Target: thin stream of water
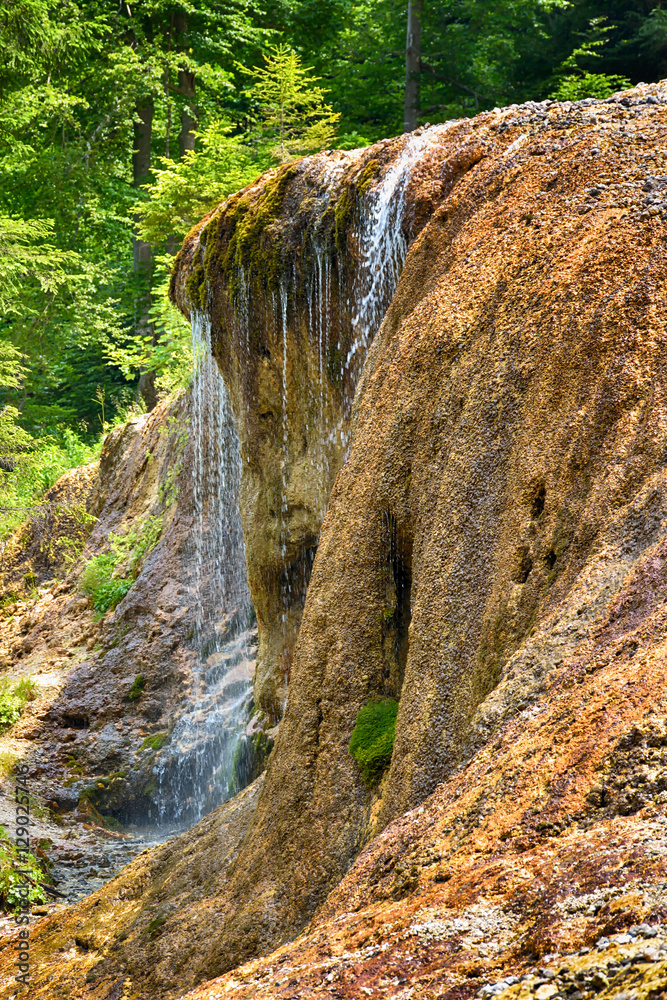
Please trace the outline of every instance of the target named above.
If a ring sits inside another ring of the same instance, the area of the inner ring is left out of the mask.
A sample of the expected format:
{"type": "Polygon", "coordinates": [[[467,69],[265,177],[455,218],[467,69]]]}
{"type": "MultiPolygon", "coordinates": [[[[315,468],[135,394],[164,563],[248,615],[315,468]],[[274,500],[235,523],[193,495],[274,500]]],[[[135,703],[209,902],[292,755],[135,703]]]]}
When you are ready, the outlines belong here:
{"type": "Polygon", "coordinates": [[[245,728],[255,666],[256,632],[246,574],[246,563],[238,496],[241,467],[238,437],[225,386],[211,352],[210,321],[200,313],[192,319],[194,372],[191,394],[190,439],[193,451],[193,479],[194,523],[189,546],[190,584],[193,613],[193,640],[197,653],[193,688],[187,712],[180,716],[155,769],[159,814],[154,818],[158,824],[184,825],[194,823],[231,793],[234,752],[245,728]]]}

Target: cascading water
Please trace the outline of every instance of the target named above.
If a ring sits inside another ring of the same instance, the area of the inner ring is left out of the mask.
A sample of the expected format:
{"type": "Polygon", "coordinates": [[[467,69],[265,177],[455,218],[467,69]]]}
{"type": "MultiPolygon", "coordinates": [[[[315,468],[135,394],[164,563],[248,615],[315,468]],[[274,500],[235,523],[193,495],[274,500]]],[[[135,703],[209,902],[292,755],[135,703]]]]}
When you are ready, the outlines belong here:
{"type": "MultiPolygon", "coordinates": [[[[338,295],[339,309],[338,328],[351,330],[350,346],[345,357],[340,358],[340,379],[347,379],[351,389],[335,422],[327,426],[324,413],[325,381],[331,374],[330,357],[339,355],[342,345],[340,339],[334,345],[330,341],[333,301],[331,258],[324,241],[314,236],[315,265],[310,290],[308,308],[311,341],[317,344],[319,357],[320,434],[341,445],[346,455],[349,445],[349,413],[368,349],[381,324],[396,289],[409,245],[403,225],[406,208],[406,195],[413,167],[429,149],[435,149],[452,123],[447,123],[408,137],[400,154],[384,172],[378,185],[370,187],[361,204],[358,225],[358,259],[351,296],[344,300],[338,295]]],[[[324,181],[332,185],[345,164],[337,164],[325,173],[324,181]]],[[[329,491],[323,490],[324,501],[320,514],[325,514],[329,491]]],[[[319,470],[321,480],[328,481],[328,468],[319,470]]],[[[324,209],[328,203],[326,195],[321,204],[324,209]]],[[[338,268],[339,283],[342,269],[338,268]]]]}
{"type": "Polygon", "coordinates": [[[159,807],[158,824],[182,825],[193,823],[233,793],[233,755],[245,728],[255,666],[256,632],[246,574],[246,561],[238,499],[241,464],[238,438],[225,386],[211,352],[210,320],[196,312],[192,319],[194,371],[191,393],[190,439],[192,448],[192,463],[194,520],[188,561],[191,568],[190,588],[193,616],[193,639],[197,655],[189,707],[176,723],[155,771],[159,807]]]}
{"type": "MultiPolygon", "coordinates": [[[[302,204],[307,204],[307,227],[292,260],[273,287],[249,259],[231,275],[229,305],[221,335],[230,338],[226,361],[249,373],[242,390],[250,414],[257,405],[260,381],[264,401],[260,412],[266,465],[245,456],[255,480],[250,537],[264,518],[266,530],[260,545],[253,541],[253,579],[261,580],[263,641],[272,646],[258,673],[260,704],[275,720],[284,708],[292,655],[319,534],[333,480],[348,451],[352,402],[369,348],[394,294],[408,248],[407,193],[413,165],[439,144],[444,125],[407,137],[398,154],[373,177],[371,161],[363,161],[363,151],[314,158],[304,166],[302,204]],[[339,208],[347,197],[353,205],[339,246],[339,208]],[[369,175],[351,194],[349,176],[369,175]],[[279,482],[275,478],[274,455],[279,461],[279,482]]],[[[200,314],[192,319],[196,359],[192,422],[197,530],[193,532],[193,599],[197,604],[195,634],[200,656],[191,708],[176,724],[171,738],[172,773],[164,785],[175,800],[166,812],[183,822],[194,820],[228,793],[234,749],[241,735],[250,693],[254,649],[244,623],[251,606],[246,581],[241,526],[235,499],[240,472],[239,445],[221,377],[211,356],[210,320],[200,314]]],[[[280,231],[268,237],[267,254],[273,239],[280,245],[280,231]]],[[[201,263],[206,237],[203,233],[197,256],[201,263]]]]}

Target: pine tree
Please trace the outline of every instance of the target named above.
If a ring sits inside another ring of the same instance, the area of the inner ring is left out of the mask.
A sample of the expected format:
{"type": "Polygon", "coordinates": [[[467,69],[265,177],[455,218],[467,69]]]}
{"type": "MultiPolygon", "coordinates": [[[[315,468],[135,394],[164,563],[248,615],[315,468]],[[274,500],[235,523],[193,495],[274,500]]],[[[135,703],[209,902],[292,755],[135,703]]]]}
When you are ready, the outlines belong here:
{"type": "Polygon", "coordinates": [[[287,162],[295,155],[313,153],[331,145],[335,138],[336,128],[341,116],[324,102],[325,90],[315,85],[320,78],[311,75],[312,67],[304,67],[299,56],[286,44],[270,48],[268,55],[264,53],[265,67],[255,67],[251,74],[256,80],[245,93],[257,107],[261,121],[258,132],[260,139],[271,146],[273,155],[281,162],[287,162]]]}

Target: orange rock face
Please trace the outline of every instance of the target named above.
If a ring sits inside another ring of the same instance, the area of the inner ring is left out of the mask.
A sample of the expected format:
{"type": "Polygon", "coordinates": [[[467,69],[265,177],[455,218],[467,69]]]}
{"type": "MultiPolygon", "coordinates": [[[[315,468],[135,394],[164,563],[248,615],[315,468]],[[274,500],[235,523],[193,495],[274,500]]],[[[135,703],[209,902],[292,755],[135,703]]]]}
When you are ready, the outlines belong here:
{"type": "MultiPolygon", "coordinates": [[[[666,325],[663,185],[667,90],[649,86],[610,102],[520,107],[435,129],[424,158],[414,164],[405,202],[410,248],[386,317],[370,347],[354,402],[350,451],[336,478],[324,520],[295,651],[285,716],[264,779],[203,822],[201,851],[194,831],[132,864],[123,876],[69,914],[42,924],[34,944],[35,996],[175,998],[206,978],[227,973],[190,994],[194,997],[472,997],[480,987],[544,963],[545,975],[497,989],[509,997],[575,994],[658,999],[667,987],[662,930],[654,952],[640,934],[574,957],[573,951],[637,924],[656,925],[665,915],[667,842],[665,621],[667,613],[666,325]],[[400,700],[391,768],[370,794],[347,748],[358,711],[371,697],[392,693],[400,700]],[[224,858],[210,875],[216,835],[224,858]]],[[[363,152],[391,167],[407,140],[363,152]]],[[[267,463],[262,489],[276,489],[277,462],[267,463]]],[[[233,399],[240,392],[218,347],[233,399]]],[[[223,281],[213,320],[227,308],[223,281]]],[[[362,185],[358,156],[348,182],[362,185]]],[[[280,204],[265,229],[275,234],[280,204]]],[[[294,169],[315,170],[323,156],[294,169]]]]}

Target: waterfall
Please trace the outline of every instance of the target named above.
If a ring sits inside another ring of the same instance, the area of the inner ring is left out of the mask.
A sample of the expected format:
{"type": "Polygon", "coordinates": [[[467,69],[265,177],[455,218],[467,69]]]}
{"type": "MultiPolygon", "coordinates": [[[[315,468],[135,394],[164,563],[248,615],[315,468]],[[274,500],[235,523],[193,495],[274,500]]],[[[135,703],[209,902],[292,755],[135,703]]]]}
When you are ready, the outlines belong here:
{"type": "MultiPolygon", "coordinates": [[[[300,379],[299,364],[307,364],[311,399],[301,410],[308,415],[300,448],[308,448],[311,479],[308,504],[313,513],[312,539],[327,510],[332,477],[349,450],[349,420],[352,402],[368,350],[394,294],[407,253],[406,196],[413,166],[429,148],[437,148],[444,125],[408,137],[397,155],[376,178],[359,189],[351,235],[355,248],[355,272],[349,283],[349,260],[331,245],[331,208],[344,191],[346,176],[364,151],[339,154],[324,162],[317,156],[305,166],[317,195],[311,199],[312,218],[309,233],[312,264],[306,286],[301,286],[296,260],[283,276],[266,304],[241,265],[235,270],[233,324],[241,361],[244,355],[250,371],[254,363],[251,333],[272,311],[276,330],[275,363],[282,403],[275,431],[280,455],[279,558],[283,564],[280,610],[284,637],[292,607],[302,601],[315,549],[311,540],[298,552],[301,512],[292,538],[290,483],[292,429],[288,407],[290,380],[300,379]],[[292,323],[296,329],[305,317],[312,361],[292,355],[292,323]],[[306,317],[292,315],[297,298],[304,304],[306,317]]],[[[248,589],[238,493],[241,470],[239,442],[224,383],[211,352],[211,322],[208,316],[194,311],[192,324],[195,365],[192,389],[191,428],[194,520],[189,557],[196,664],[189,706],[176,723],[155,771],[161,822],[193,823],[235,790],[232,778],[234,755],[245,729],[256,660],[256,631],[251,623],[252,606],[248,589]]]]}
{"type": "Polygon", "coordinates": [[[225,386],[211,352],[210,319],[196,312],[192,319],[194,370],[191,392],[190,435],[192,454],[192,494],[194,515],[187,556],[193,627],[193,642],[196,653],[192,692],[186,712],[180,716],[155,769],[159,824],[191,825],[231,793],[234,753],[246,726],[256,655],[256,632],[246,574],[245,554],[238,498],[241,464],[238,437],[225,386]]]}
{"type": "MultiPolygon", "coordinates": [[[[405,233],[406,195],[414,166],[427,152],[436,150],[444,134],[455,123],[446,123],[409,136],[398,156],[384,171],[376,186],[371,184],[361,200],[357,234],[358,260],[351,296],[343,301],[339,293],[339,317],[332,316],[334,297],[332,287],[334,269],[324,241],[314,235],[315,266],[309,294],[308,313],[311,342],[317,345],[319,357],[319,386],[321,431],[330,441],[341,443],[345,455],[349,447],[349,418],[353,397],[359,382],[368,349],[379,328],[396,289],[408,249],[408,240],[405,233]],[[336,327],[351,330],[350,346],[345,357],[340,358],[340,379],[349,378],[352,390],[344,404],[343,411],[333,426],[325,427],[324,402],[328,362],[331,351],[341,352],[341,338],[334,345],[330,341],[330,331],[336,327]]],[[[325,170],[324,182],[331,187],[335,186],[346,165],[344,161],[325,170]]],[[[326,191],[321,201],[321,213],[330,201],[330,193],[326,191]]],[[[328,468],[318,471],[328,479],[328,468]]],[[[337,268],[339,283],[342,268],[337,268]]],[[[322,509],[324,516],[327,497],[322,509]]]]}

